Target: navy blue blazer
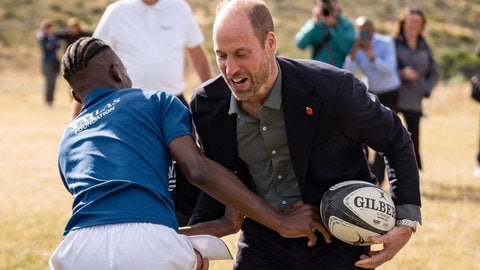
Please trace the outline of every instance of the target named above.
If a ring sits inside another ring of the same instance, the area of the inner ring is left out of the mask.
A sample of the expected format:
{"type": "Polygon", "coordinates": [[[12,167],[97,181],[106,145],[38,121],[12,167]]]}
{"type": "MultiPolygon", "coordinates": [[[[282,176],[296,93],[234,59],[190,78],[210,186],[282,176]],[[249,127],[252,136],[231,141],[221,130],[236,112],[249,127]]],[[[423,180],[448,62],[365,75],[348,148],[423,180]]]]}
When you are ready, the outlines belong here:
{"type": "MultiPolygon", "coordinates": [[[[366,92],[366,87],[349,72],[318,61],[293,59],[277,57],[282,75],[282,97],[289,149],[294,170],[298,179],[304,203],[318,206],[325,191],[331,186],[345,180],[363,180],[375,183],[375,177],[370,173],[363,146],[364,143],[379,152],[384,152],[398,180],[392,183],[392,196],[397,205],[412,205],[420,207],[419,175],[410,135],[403,126],[399,117],[390,110],[379,103],[378,99],[366,92]]],[[[201,145],[206,155],[229,169],[239,177],[245,184],[250,186],[251,180],[245,165],[238,157],[236,138],[236,115],[228,115],[231,93],[223,78],[219,76],[202,84],[195,90],[190,104],[192,116],[201,145]]],[[[190,224],[218,218],[223,215],[224,206],[204,193],[200,193],[190,224]]]]}

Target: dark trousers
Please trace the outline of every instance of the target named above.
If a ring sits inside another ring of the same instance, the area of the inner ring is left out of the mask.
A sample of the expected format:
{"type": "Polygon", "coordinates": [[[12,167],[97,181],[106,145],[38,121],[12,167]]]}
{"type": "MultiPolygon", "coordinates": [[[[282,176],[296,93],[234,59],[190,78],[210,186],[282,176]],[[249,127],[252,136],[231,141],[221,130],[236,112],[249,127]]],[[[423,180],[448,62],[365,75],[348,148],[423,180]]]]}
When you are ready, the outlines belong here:
{"type": "Polygon", "coordinates": [[[417,112],[401,111],[404,117],[408,131],[410,132],[414,147],[414,151],[416,156],[418,168],[421,170],[422,168],[422,164],[419,149],[420,145],[419,144],[419,133],[420,119],[422,115],[422,114],[417,112]]]}
{"type": "Polygon", "coordinates": [[[58,62],[46,62],[42,63],[42,72],[45,78],[45,82],[44,93],[45,103],[49,106],[53,105],[55,86],[56,86],[56,82],[59,70],[58,62]]]}
{"type": "MultiPolygon", "coordinates": [[[[370,168],[372,172],[376,177],[380,186],[384,182],[385,176],[385,164],[383,154],[375,152],[372,163],[370,164],[370,168]]],[[[390,108],[393,112],[397,113],[398,111],[397,105],[398,101],[398,90],[395,90],[384,93],[376,94],[380,102],[385,106],[390,108]]]]}
{"type": "Polygon", "coordinates": [[[480,130],[479,128],[479,132],[478,139],[479,139],[478,144],[478,150],[476,158],[477,162],[477,165],[480,166],[480,130]]]}
{"type": "Polygon", "coordinates": [[[337,239],[332,238],[332,242],[327,244],[320,233],[317,233],[318,240],[316,245],[312,247],[307,246],[308,238],[299,238],[289,239],[281,237],[278,233],[267,228],[247,218],[244,220],[243,230],[238,241],[238,250],[234,266],[234,270],[343,270],[361,269],[354,266],[354,263],[359,260],[361,254],[368,255],[368,247],[363,247],[355,246],[344,243],[337,239]]]}

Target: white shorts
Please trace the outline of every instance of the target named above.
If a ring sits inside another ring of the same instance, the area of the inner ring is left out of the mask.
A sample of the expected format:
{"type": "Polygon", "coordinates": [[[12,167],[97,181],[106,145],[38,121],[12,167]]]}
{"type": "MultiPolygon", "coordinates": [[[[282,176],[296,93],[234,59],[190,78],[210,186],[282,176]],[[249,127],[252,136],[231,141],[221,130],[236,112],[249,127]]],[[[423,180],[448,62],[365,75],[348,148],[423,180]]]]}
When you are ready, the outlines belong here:
{"type": "Polygon", "coordinates": [[[168,227],[160,225],[147,223],[124,223],[108,225],[95,226],[72,231],[66,236],[53,253],[49,262],[50,269],[58,270],[63,269],[73,270],[118,269],[154,269],[185,270],[196,269],[196,256],[193,248],[185,236],[168,227]]]}

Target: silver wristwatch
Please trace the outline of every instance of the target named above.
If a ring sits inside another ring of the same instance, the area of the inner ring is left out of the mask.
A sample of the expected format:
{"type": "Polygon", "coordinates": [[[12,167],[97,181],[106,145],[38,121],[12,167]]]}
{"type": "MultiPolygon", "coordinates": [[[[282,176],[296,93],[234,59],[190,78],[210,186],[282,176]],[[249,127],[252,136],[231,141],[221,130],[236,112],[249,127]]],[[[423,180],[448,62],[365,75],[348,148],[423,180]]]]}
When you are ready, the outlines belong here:
{"type": "Polygon", "coordinates": [[[412,228],[413,232],[416,232],[417,223],[418,223],[417,221],[406,219],[398,219],[400,220],[396,220],[396,225],[399,226],[407,226],[412,228]]]}

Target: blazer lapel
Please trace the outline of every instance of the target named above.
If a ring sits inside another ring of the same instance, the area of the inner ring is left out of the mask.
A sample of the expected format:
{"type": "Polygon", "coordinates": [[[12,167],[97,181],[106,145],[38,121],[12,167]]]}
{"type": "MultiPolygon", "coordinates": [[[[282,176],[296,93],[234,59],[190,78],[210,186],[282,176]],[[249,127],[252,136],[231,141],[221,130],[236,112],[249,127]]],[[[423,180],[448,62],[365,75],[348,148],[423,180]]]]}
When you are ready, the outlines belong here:
{"type": "Polygon", "coordinates": [[[302,79],[296,78],[295,71],[281,65],[282,69],[282,100],[284,108],[287,136],[292,163],[302,191],[302,193],[305,189],[305,185],[307,177],[307,171],[310,157],[311,147],[314,138],[321,109],[321,100],[315,97],[311,93],[314,88],[312,84],[304,83],[302,79]]]}

